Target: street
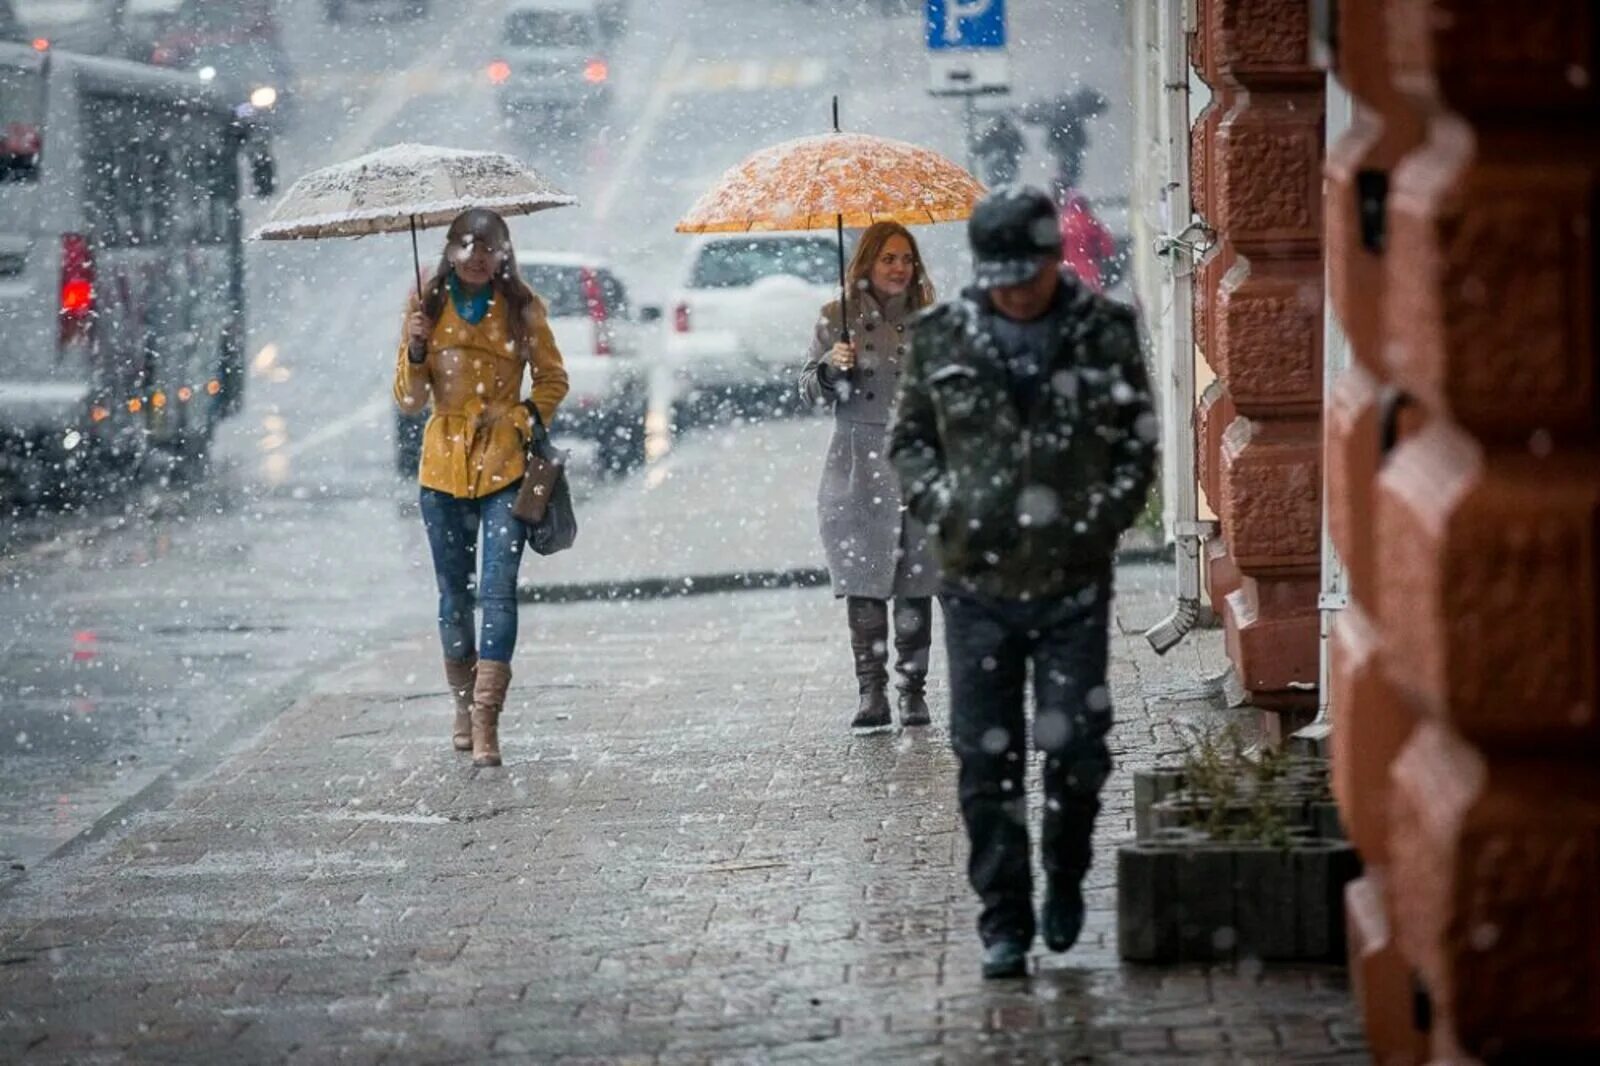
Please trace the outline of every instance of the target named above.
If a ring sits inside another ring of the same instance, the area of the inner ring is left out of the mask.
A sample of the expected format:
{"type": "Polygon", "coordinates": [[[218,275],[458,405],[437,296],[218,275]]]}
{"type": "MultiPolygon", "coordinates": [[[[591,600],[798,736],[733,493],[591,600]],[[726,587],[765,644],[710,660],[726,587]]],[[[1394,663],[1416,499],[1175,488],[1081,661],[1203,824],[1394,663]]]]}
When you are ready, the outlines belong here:
{"type": "MultiPolygon", "coordinates": [[[[922,737],[853,739],[845,728],[854,694],[841,609],[822,588],[815,491],[831,424],[812,415],[702,426],[656,443],[645,467],[608,480],[575,441],[580,538],[568,555],[524,560],[521,635],[499,777],[473,771],[449,751],[435,621],[437,596],[412,480],[395,475],[391,375],[412,262],[407,238],[248,246],[248,377],[243,411],[220,428],[208,472],[192,483],[146,482],[78,508],[20,507],[0,527],[0,1061],[870,1061],[1363,1061],[1341,971],[1328,966],[1144,972],[1116,962],[1112,865],[1096,867],[1086,942],[1021,990],[991,991],[980,983],[940,682],[932,687],[935,727],[922,737]]],[[[672,224],[722,171],[763,145],[826,130],[838,94],[845,128],[897,136],[964,159],[962,105],[928,95],[917,6],[765,0],[639,0],[609,62],[617,94],[608,120],[562,133],[502,122],[485,68],[495,57],[503,2],[460,0],[420,23],[327,25],[321,0],[281,0],[278,19],[299,74],[297,118],[277,146],[281,190],[303,173],[397,142],[504,150],[532,162],[582,204],[510,221],[518,250],[584,251],[608,258],[641,305],[663,305],[677,281],[687,241],[672,224]]],[[[1029,97],[1098,85],[1115,103],[1094,128],[1084,187],[1121,233],[1129,156],[1121,13],[1096,0],[1012,4],[1013,76],[1029,97]]],[[[1099,855],[1129,832],[1128,766],[1147,765],[1177,742],[1167,712],[1209,714],[1198,675],[1221,668],[1219,643],[1158,662],[1136,636],[1169,608],[1165,566],[1129,564],[1116,639],[1115,700],[1126,721],[1099,855]]],[[[961,225],[918,231],[933,281],[950,295],[968,272],[961,225]]],[[[1049,162],[1034,149],[1023,177],[1043,183],[1049,162]]],[[[270,197],[246,205],[246,230],[266,218],[270,197]]],[[[424,269],[439,256],[439,232],[422,235],[424,269]]]]}
{"type": "MultiPolygon", "coordinates": [[[[208,477],[176,490],[149,483],[72,513],[25,509],[0,526],[0,810],[0,862],[29,867],[157,779],[196,745],[266,706],[284,686],[395,632],[429,632],[435,596],[413,487],[394,475],[391,382],[400,315],[412,271],[406,237],[247,246],[249,372],[243,413],[221,425],[208,477]]],[[[662,302],[675,284],[686,239],[671,224],[723,170],[762,145],[827,129],[832,94],[840,94],[845,125],[913,140],[961,157],[961,106],[925,95],[918,14],[880,15],[877,5],[718,1],[637,4],[612,62],[618,93],[611,122],[574,136],[506,126],[483,70],[494,57],[502,4],[467,0],[424,24],[326,24],[320,0],[284,0],[277,18],[302,84],[298,118],[277,149],[282,189],[304,172],[395,142],[501,149],[531,160],[582,204],[511,221],[518,249],[584,250],[609,258],[641,304],[662,302]]],[[[585,548],[523,569],[526,584],[817,568],[813,489],[828,436],[822,419],[691,433],[702,463],[672,456],[622,483],[601,484],[592,470],[579,470],[579,494],[615,494],[626,524],[585,529],[585,548]],[[717,498],[717,522],[674,544],[652,534],[653,523],[672,514],[673,478],[738,488],[717,498]]],[[[1048,88],[1066,81],[1111,84],[1119,75],[1114,43],[1121,29],[1115,10],[1080,0],[1016,10],[1018,80],[1048,88]],[[1057,61],[1063,53],[1079,64],[1069,78],[1057,61]]],[[[956,288],[964,267],[961,226],[922,230],[932,276],[944,291],[956,288]]],[[[1121,128],[1110,115],[1090,156],[1090,187],[1115,191],[1125,167],[1121,128]]],[[[246,231],[265,218],[271,198],[247,201],[246,231]]],[[[424,268],[436,257],[438,234],[423,234],[424,268]]],[[[797,366],[808,338],[794,339],[797,366]]],[[[1035,178],[1048,172],[1036,152],[1035,178]]]]}

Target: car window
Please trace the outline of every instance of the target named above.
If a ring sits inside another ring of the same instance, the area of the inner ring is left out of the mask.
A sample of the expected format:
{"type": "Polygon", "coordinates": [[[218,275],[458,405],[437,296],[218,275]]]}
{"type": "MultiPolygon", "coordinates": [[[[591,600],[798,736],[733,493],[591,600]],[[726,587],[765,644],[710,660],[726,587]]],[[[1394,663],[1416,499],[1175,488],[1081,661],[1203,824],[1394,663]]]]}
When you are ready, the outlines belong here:
{"type": "Polygon", "coordinates": [[[551,317],[582,316],[588,313],[582,285],[582,271],[579,267],[544,264],[523,264],[520,269],[524,280],[546,302],[551,317]]]}
{"type": "Polygon", "coordinates": [[[837,278],[837,251],[833,241],[823,238],[793,238],[789,239],[754,239],[747,241],[714,241],[703,246],[695,262],[690,281],[691,288],[724,288],[749,286],[761,278],[778,274],[790,274],[816,284],[830,284],[837,278]]]}
{"type": "Polygon", "coordinates": [[[582,48],[594,43],[590,17],[580,13],[528,10],[513,13],[506,19],[505,40],[509,46],[536,48],[582,48]]]}
{"type": "Polygon", "coordinates": [[[0,184],[37,181],[39,156],[42,146],[42,126],[45,83],[40,70],[0,65],[0,184]]]}
{"type": "Polygon", "coordinates": [[[626,288],[615,276],[608,271],[602,271],[600,275],[603,296],[610,315],[626,317],[630,312],[626,288]]]}

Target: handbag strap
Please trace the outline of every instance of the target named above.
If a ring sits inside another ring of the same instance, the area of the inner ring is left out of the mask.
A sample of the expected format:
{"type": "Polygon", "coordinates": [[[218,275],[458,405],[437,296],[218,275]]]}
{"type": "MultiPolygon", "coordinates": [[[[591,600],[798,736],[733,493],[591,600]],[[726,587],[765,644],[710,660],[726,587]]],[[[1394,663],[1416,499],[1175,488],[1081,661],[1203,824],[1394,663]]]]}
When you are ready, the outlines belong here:
{"type": "Polygon", "coordinates": [[[539,441],[548,439],[548,431],[536,406],[531,398],[521,401],[522,405],[526,408],[529,414],[532,431],[530,438],[530,444],[539,441]]]}

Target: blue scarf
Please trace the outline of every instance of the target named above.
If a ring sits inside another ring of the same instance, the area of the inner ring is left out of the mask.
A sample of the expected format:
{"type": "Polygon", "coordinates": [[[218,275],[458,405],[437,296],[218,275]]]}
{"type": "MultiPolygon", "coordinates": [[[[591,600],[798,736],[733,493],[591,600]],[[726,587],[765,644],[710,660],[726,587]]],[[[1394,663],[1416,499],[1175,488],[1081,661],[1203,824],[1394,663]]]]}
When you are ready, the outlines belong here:
{"type": "Polygon", "coordinates": [[[476,325],[483,319],[487,312],[492,298],[492,285],[486,285],[476,294],[469,298],[464,293],[460,286],[457,276],[452,272],[446,280],[453,306],[458,316],[469,324],[476,325]]]}

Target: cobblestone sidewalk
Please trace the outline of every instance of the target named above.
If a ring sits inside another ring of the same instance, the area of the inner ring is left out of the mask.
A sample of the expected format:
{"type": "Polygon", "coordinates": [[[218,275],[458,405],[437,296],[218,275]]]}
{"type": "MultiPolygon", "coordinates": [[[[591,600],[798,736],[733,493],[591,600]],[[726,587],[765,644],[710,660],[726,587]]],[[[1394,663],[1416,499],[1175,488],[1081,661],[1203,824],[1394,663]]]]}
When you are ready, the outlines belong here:
{"type": "Polygon", "coordinates": [[[1213,717],[1197,675],[1220,664],[1210,633],[1158,661],[1136,633],[1165,610],[1166,569],[1131,565],[1121,574],[1113,673],[1119,768],[1109,790],[1084,942],[1067,956],[1038,955],[1033,977],[998,988],[981,979],[946,735],[852,738],[844,728],[853,698],[841,611],[824,591],[751,593],[646,603],[527,608],[503,739],[507,767],[477,772],[449,748],[449,717],[431,636],[375,651],[331,675],[204,775],[177,783],[171,799],[33,871],[0,899],[0,1060],[30,1062],[929,1062],[1365,1062],[1342,971],[1334,967],[1132,968],[1115,957],[1111,844],[1131,834],[1129,771],[1174,746],[1173,722],[1213,717]]]}

